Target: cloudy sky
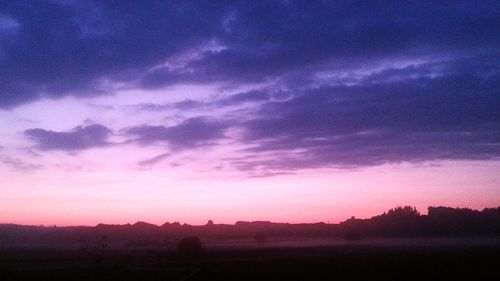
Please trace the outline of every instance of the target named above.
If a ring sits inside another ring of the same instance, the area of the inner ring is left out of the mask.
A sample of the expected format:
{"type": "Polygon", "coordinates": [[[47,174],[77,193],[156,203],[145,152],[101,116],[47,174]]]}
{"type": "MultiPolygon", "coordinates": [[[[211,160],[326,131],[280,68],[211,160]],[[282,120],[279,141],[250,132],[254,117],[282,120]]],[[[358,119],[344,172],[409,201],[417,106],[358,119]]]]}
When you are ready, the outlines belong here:
{"type": "Polygon", "coordinates": [[[399,204],[411,204],[424,211],[429,204],[479,208],[500,206],[500,7],[497,1],[196,1],[53,1],[0,1],[0,222],[59,225],[133,222],[139,219],[160,224],[166,221],[233,223],[238,220],[265,220],[295,222],[338,222],[351,216],[370,217],[399,204]]]}

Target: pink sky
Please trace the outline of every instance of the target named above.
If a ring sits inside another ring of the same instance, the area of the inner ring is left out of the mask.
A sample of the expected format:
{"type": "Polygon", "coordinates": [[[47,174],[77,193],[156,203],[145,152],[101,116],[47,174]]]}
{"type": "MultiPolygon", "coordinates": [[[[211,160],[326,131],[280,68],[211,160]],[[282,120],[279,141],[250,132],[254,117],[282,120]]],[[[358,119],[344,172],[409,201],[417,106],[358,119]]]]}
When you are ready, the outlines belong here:
{"type": "Polygon", "coordinates": [[[122,224],[143,221],[159,224],[176,221],[192,224],[203,224],[210,219],[218,223],[233,223],[239,220],[270,220],[276,222],[324,222],[337,223],[352,216],[367,218],[381,213],[392,207],[406,204],[415,206],[424,214],[427,207],[440,205],[456,207],[480,208],[500,206],[500,195],[497,184],[500,180],[498,163],[481,161],[471,162],[444,162],[439,165],[388,165],[352,170],[332,169],[305,170],[292,175],[256,178],[248,178],[238,173],[221,171],[204,171],[199,167],[193,166],[172,168],[168,166],[161,166],[153,170],[137,170],[118,167],[115,161],[103,159],[101,163],[105,169],[91,169],[71,171],[58,168],[46,169],[29,174],[16,174],[6,171],[1,172],[3,194],[0,200],[0,221],[7,223],[55,225],[94,225],[98,223],[122,224]]]}

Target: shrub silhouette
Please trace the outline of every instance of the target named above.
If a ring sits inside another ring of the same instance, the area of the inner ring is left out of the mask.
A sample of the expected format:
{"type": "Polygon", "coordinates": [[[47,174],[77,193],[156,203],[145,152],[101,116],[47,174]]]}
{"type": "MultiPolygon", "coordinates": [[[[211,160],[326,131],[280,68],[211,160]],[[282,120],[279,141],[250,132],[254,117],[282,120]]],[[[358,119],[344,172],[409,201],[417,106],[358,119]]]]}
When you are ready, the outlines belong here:
{"type": "Polygon", "coordinates": [[[368,223],[369,227],[373,233],[377,235],[398,236],[412,236],[421,234],[423,230],[422,217],[416,208],[411,206],[399,206],[388,211],[388,212],[370,219],[368,223]]]}
{"type": "Polygon", "coordinates": [[[343,223],[344,229],[342,233],[343,238],[347,241],[357,241],[361,240],[361,237],[360,228],[363,222],[363,220],[357,219],[353,216],[351,218],[347,220],[343,223]]]}
{"type": "Polygon", "coordinates": [[[400,218],[411,217],[418,217],[421,215],[420,214],[416,208],[411,206],[403,206],[405,207],[398,206],[398,207],[391,209],[387,212],[386,216],[388,217],[397,218],[402,217],[400,218]]]}
{"type": "Polygon", "coordinates": [[[189,236],[182,238],[177,244],[177,249],[180,256],[184,258],[191,259],[195,259],[202,258],[204,255],[205,251],[199,238],[194,236],[189,236]]]}

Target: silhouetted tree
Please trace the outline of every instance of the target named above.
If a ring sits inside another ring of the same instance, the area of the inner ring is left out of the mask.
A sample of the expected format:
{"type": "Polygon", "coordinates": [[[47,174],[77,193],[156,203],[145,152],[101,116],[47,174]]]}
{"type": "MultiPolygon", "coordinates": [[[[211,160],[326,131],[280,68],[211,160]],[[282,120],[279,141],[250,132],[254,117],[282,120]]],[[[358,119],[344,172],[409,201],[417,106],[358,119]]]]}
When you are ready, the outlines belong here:
{"type": "Polygon", "coordinates": [[[398,206],[398,207],[391,209],[385,215],[389,217],[416,217],[420,216],[420,214],[416,208],[417,207],[408,206],[409,205],[402,207],[403,206],[398,206]]]}
{"type": "Polygon", "coordinates": [[[194,236],[189,236],[182,238],[177,244],[177,249],[180,256],[184,258],[191,259],[196,259],[201,258],[203,257],[205,252],[201,242],[199,238],[194,236]]]}
{"type": "Polygon", "coordinates": [[[343,236],[345,240],[352,241],[356,241],[361,240],[360,228],[363,222],[362,220],[356,219],[353,215],[350,219],[346,220],[343,224],[344,227],[343,232],[343,236]]]}

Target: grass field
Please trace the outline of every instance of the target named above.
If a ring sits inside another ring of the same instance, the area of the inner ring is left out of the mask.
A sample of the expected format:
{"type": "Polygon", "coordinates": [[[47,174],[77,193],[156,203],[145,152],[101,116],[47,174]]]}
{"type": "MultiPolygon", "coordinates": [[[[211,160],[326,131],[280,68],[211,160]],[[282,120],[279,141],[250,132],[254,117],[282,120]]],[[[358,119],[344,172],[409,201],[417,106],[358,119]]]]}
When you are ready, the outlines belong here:
{"type": "Polygon", "coordinates": [[[407,240],[390,243],[343,243],[322,246],[291,244],[285,247],[274,244],[265,244],[259,247],[239,247],[234,243],[229,243],[230,247],[207,247],[204,256],[193,259],[180,257],[174,249],[110,249],[91,255],[75,249],[23,249],[5,248],[0,251],[0,280],[158,280],[364,280],[376,278],[382,278],[386,280],[446,279],[469,278],[473,280],[486,280],[488,276],[500,275],[500,239],[481,240],[475,243],[471,239],[462,241],[432,240],[407,240]]]}

